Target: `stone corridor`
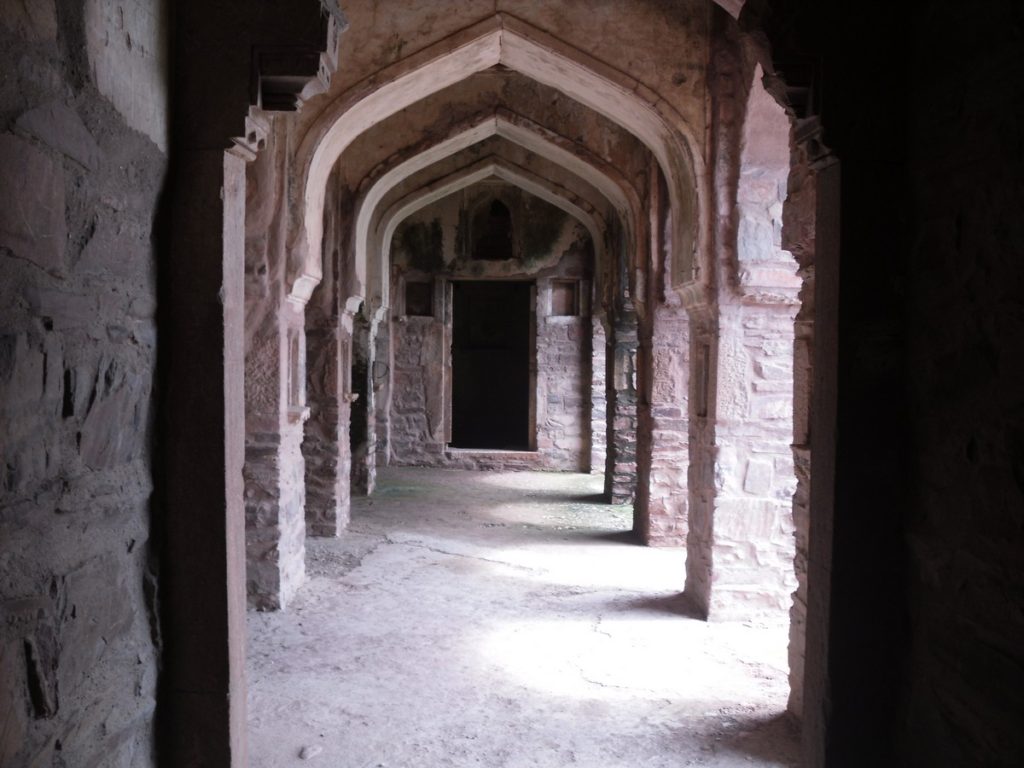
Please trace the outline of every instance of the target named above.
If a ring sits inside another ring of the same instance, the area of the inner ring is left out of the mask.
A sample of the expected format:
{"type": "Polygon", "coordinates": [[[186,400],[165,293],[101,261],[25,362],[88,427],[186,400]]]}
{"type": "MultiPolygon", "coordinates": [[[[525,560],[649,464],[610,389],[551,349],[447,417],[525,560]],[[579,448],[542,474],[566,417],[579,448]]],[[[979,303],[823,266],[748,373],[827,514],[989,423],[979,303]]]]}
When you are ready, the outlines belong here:
{"type": "Polygon", "coordinates": [[[473,766],[588,766],[594,768],[684,766],[796,766],[797,735],[785,718],[787,627],[699,621],[689,618],[678,596],[684,579],[684,549],[650,549],[631,544],[629,507],[600,504],[600,476],[527,472],[493,473],[394,467],[381,470],[377,493],[354,500],[351,529],[340,538],[307,541],[308,580],[286,612],[249,614],[249,757],[254,768],[306,763],[341,768],[473,766]]]}

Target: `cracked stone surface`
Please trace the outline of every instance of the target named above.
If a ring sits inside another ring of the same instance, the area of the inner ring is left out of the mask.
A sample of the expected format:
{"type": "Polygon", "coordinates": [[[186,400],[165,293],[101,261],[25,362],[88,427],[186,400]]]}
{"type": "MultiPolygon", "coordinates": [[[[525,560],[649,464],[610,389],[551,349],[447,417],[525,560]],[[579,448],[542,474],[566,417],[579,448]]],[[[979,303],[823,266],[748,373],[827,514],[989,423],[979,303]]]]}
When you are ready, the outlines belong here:
{"type": "Polygon", "coordinates": [[[785,715],[787,627],[703,622],[690,618],[680,596],[684,575],[684,550],[643,548],[631,542],[629,508],[599,504],[601,477],[575,474],[478,472],[387,467],[373,497],[354,500],[351,530],[340,538],[307,542],[308,579],[286,612],[249,614],[250,762],[256,768],[305,762],[340,768],[467,766],[588,766],[594,768],[705,766],[796,766],[797,734],[785,715]]]}

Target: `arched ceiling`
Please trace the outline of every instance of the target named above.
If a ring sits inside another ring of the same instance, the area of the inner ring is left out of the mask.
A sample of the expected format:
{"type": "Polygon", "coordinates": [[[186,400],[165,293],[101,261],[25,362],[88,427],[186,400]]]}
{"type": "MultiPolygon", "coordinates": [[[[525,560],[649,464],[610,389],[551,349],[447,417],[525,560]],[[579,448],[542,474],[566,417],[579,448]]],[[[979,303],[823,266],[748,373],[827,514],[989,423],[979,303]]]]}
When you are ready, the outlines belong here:
{"type": "Polygon", "coordinates": [[[408,155],[449,135],[454,135],[479,122],[480,115],[504,112],[512,113],[534,124],[548,128],[616,167],[642,190],[651,162],[650,152],[629,131],[561,92],[507,68],[497,67],[473,74],[453,85],[426,96],[391,116],[375,124],[355,139],[340,157],[337,166],[337,177],[342,185],[354,190],[372,173],[377,165],[390,162],[398,154],[408,155]]]}

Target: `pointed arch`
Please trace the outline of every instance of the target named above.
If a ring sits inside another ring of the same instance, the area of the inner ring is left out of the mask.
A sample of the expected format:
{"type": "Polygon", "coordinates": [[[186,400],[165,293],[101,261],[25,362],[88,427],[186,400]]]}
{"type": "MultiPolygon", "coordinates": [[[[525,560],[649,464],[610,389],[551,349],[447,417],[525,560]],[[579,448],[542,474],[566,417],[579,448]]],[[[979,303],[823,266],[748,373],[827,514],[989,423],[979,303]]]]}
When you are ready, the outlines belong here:
{"type": "Polygon", "coordinates": [[[390,244],[395,231],[401,222],[420,209],[485,179],[497,178],[507,182],[553,205],[573,217],[587,229],[595,248],[595,258],[599,263],[603,256],[602,217],[584,201],[580,200],[571,192],[522,167],[501,158],[489,157],[447,175],[409,194],[389,207],[382,217],[376,231],[376,241],[381,253],[381,261],[386,263],[390,254],[390,244]]]}
{"type": "MultiPolygon", "coordinates": [[[[499,13],[392,65],[354,86],[328,107],[303,138],[298,154],[301,196],[299,229],[303,232],[293,255],[290,300],[303,305],[322,276],[322,218],[328,178],[337,160],[354,139],[375,124],[415,102],[493,66],[500,64],[561,92],[610,119],[632,133],[652,152],[667,180],[672,214],[672,260],[687,282],[700,282],[707,273],[694,256],[703,253],[707,220],[705,197],[706,174],[693,130],[665,100],[642,83],[514,17],[499,13]]],[[[365,290],[366,273],[356,275],[365,290]]]]}
{"type": "MultiPolygon", "coordinates": [[[[454,136],[445,139],[389,169],[373,183],[359,202],[356,217],[354,250],[355,259],[364,291],[380,291],[381,304],[386,306],[389,300],[386,262],[370,258],[371,232],[375,229],[380,204],[392,190],[414,174],[487,138],[499,136],[564,168],[595,188],[618,214],[634,247],[640,248],[641,201],[631,184],[612,167],[594,156],[570,151],[555,140],[561,137],[523,118],[506,113],[496,113],[485,116],[454,136]]],[[[371,293],[369,299],[377,298],[371,293]]]]}

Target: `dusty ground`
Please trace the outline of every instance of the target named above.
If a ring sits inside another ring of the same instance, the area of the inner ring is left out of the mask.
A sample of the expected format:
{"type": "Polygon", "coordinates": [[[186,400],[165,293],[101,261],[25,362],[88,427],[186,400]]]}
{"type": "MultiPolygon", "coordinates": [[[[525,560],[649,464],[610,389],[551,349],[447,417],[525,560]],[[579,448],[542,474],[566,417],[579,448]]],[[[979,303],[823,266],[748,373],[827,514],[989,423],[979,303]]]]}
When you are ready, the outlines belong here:
{"type": "Polygon", "coordinates": [[[249,615],[250,761],[255,768],[306,763],[341,768],[584,766],[588,768],[707,766],[796,766],[796,735],[784,717],[786,628],[704,623],[688,617],[677,596],[683,583],[684,551],[642,548],[629,542],[629,509],[596,504],[600,477],[546,473],[488,473],[391,468],[382,473],[379,492],[355,503],[350,533],[340,539],[308,542],[309,580],[286,613],[249,615]]]}

